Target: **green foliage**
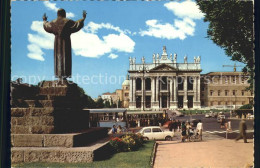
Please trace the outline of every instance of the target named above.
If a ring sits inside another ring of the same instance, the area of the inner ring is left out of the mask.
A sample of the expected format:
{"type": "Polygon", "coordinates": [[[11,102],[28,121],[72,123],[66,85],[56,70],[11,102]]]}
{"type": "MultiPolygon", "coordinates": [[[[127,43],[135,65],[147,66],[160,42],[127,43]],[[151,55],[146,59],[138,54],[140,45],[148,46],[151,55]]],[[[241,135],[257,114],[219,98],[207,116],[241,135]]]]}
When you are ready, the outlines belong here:
{"type": "Polygon", "coordinates": [[[104,107],[107,108],[111,108],[110,102],[106,100],[104,104],[104,107]]]}
{"type": "Polygon", "coordinates": [[[253,56],[253,43],[254,39],[253,24],[253,1],[228,0],[218,0],[220,1],[210,0],[206,1],[202,0],[196,0],[198,5],[200,9],[205,15],[204,21],[209,22],[209,26],[207,32],[207,37],[213,41],[217,45],[224,49],[226,54],[231,57],[231,60],[241,62],[247,65],[243,68],[243,72],[251,74],[249,80],[250,84],[250,90],[252,90],[253,86],[254,61],[253,56]]]}
{"type": "Polygon", "coordinates": [[[125,151],[133,151],[137,150],[142,146],[144,141],[143,142],[143,137],[139,134],[126,134],[121,138],[117,137],[113,138],[110,140],[110,145],[118,152],[125,151]]]}
{"type": "Polygon", "coordinates": [[[253,108],[252,104],[247,104],[242,106],[238,109],[252,109],[253,108]]]}
{"type": "Polygon", "coordinates": [[[104,108],[104,103],[102,102],[104,102],[102,98],[101,97],[99,98],[98,99],[96,103],[96,108],[104,108]]]}

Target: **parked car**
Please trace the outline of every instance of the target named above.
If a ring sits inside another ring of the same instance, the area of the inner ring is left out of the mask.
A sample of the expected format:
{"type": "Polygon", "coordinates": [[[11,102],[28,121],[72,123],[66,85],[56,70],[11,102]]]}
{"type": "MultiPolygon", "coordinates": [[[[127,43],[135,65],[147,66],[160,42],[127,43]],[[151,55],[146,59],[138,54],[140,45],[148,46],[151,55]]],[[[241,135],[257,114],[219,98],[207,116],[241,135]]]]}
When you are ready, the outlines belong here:
{"type": "Polygon", "coordinates": [[[217,120],[217,122],[221,122],[221,119],[225,119],[225,115],[221,114],[223,115],[218,115],[217,120]]]}
{"type": "Polygon", "coordinates": [[[174,109],[173,114],[178,117],[183,117],[184,115],[185,114],[177,110],[175,110],[174,109]]]}
{"type": "Polygon", "coordinates": [[[211,113],[206,113],[205,116],[205,118],[207,118],[211,117],[210,114],[211,113]]]}
{"type": "Polygon", "coordinates": [[[217,118],[218,114],[215,112],[211,112],[209,113],[210,117],[217,118]]]}
{"type": "Polygon", "coordinates": [[[190,122],[192,127],[197,127],[197,125],[199,122],[199,120],[197,119],[192,119],[190,122]]]}
{"type": "Polygon", "coordinates": [[[174,132],[169,131],[165,131],[163,130],[158,126],[152,126],[148,127],[145,127],[141,129],[141,130],[137,132],[143,135],[144,139],[149,140],[172,140],[173,136],[174,136],[174,132]]]}

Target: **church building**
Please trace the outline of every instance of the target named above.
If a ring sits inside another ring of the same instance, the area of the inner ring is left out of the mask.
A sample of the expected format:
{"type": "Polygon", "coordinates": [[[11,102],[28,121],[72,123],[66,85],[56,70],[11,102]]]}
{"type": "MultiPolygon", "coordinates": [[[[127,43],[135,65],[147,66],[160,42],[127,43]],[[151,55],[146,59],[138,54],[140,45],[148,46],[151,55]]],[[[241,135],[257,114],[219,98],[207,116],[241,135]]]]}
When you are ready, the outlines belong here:
{"type": "Polygon", "coordinates": [[[128,72],[130,77],[129,82],[129,110],[157,110],[170,109],[185,108],[198,109],[201,107],[200,96],[200,75],[201,71],[200,56],[195,57],[193,62],[187,62],[187,56],[184,56],[184,58],[177,60],[177,54],[171,54],[169,56],[164,45],[162,54],[153,54],[153,59],[152,63],[146,63],[144,57],[142,58],[141,63],[136,63],[136,58],[129,58],[129,68],[128,72]]]}

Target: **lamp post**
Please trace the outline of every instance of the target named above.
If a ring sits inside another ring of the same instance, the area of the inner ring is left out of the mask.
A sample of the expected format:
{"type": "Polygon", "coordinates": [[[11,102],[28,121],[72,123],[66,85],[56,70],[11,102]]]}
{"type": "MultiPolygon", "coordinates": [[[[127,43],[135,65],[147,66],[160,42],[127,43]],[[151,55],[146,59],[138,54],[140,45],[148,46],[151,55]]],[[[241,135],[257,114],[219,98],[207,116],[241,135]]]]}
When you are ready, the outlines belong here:
{"type": "Polygon", "coordinates": [[[146,80],[144,78],[145,72],[149,72],[148,66],[145,65],[145,57],[142,57],[142,66],[139,66],[139,72],[138,70],[139,74],[141,71],[143,76],[142,80],[143,78],[142,85],[142,94],[143,106],[142,110],[144,111],[145,101],[144,102],[145,98],[144,100],[145,90],[144,92],[145,88],[144,81],[146,80]]]}

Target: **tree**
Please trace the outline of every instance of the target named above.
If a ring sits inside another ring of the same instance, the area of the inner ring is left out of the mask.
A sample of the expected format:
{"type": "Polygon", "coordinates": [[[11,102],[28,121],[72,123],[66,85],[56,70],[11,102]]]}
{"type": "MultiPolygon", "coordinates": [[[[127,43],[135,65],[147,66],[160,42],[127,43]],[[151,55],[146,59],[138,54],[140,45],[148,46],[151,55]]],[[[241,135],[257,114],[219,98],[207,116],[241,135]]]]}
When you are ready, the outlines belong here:
{"type": "Polygon", "coordinates": [[[243,63],[247,65],[243,68],[243,72],[244,72],[250,75],[249,81],[251,86],[247,89],[253,90],[254,66],[253,50],[254,48],[253,43],[254,39],[253,22],[253,1],[227,0],[218,0],[220,1],[210,0],[206,1],[202,0],[196,0],[198,5],[200,9],[205,15],[204,22],[209,22],[209,26],[207,32],[207,37],[212,40],[216,44],[225,50],[226,55],[228,55],[234,61],[238,61],[243,63]]]}
{"type": "Polygon", "coordinates": [[[99,98],[98,99],[96,103],[96,108],[104,108],[104,103],[102,102],[104,102],[102,98],[101,97],[99,98]]]}
{"type": "Polygon", "coordinates": [[[111,107],[110,103],[107,99],[104,104],[104,107],[107,108],[111,108],[111,107]]]}

